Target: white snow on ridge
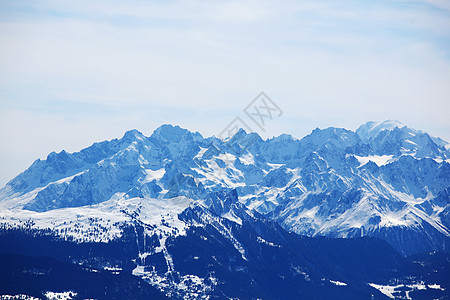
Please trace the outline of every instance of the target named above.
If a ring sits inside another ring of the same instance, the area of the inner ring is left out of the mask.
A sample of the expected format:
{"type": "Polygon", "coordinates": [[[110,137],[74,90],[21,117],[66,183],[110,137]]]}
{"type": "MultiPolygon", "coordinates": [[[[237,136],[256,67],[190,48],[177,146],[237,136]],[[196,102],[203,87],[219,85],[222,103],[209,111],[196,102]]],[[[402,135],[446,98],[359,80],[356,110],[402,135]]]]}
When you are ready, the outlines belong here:
{"type": "Polygon", "coordinates": [[[236,159],[236,156],[229,154],[220,154],[220,155],[211,159],[205,160],[208,167],[198,167],[191,169],[204,177],[199,179],[199,181],[206,186],[210,186],[212,182],[214,185],[223,186],[234,188],[246,185],[243,181],[244,176],[242,172],[233,165],[236,159]],[[224,165],[224,167],[220,166],[219,163],[224,165]],[[221,160],[218,162],[215,160],[217,159],[221,160]],[[209,184],[207,183],[209,180],[209,184]]]}
{"type": "Polygon", "coordinates": [[[208,149],[209,148],[206,148],[200,147],[200,149],[196,156],[195,155],[194,159],[197,158],[197,159],[201,158],[208,149]]]}
{"type": "Polygon", "coordinates": [[[243,155],[239,158],[242,163],[246,165],[254,165],[255,163],[253,155],[249,153],[248,153],[244,155],[243,155]]]}
{"type": "Polygon", "coordinates": [[[233,211],[230,211],[222,215],[222,217],[227,219],[240,225],[242,225],[242,219],[235,215],[233,211]]]}
{"type": "Polygon", "coordinates": [[[353,155],[358,161],[360,164],[360,166],[364,166],[366,164],[370,161],[371,161],[378,165],[379,167],[387,164],[393,161],[393,155],[386,155],[378,156],[380,155],[367,156],[363,157],[361,156],[353,155]]]}
{"type": "Polygon", "coordinates": [[[166,172],[164,168],[162,168],[158,170],[145,169],[145,171],[147,174],[144,180],[141,181],[141,183],[144,183],[149,182],[153,180],[159,180],[164,176],[165,172],[166,172]]]}
{"type": "Polygon", "coordinates": [[[132,198],[131,199],[119,198],[120,195],[114,195],[112,199],[95,205],[71,208],[56,209],[44,212],[37,212],[19,209],[5,210],[0,210],[0,225],[10,227],[17,227],[28,226],[35,229],[40,229],[53,228],[56,233],[64,238],[70,238],[80,242],[85,241],[106,242],[120,236],[122,232],[120,226],[127,224],[133,224],[134,218],[148,225],[153,225],[157,227],[158,232],[165,234],[173,234],[174,230],[179,236],[185,234],[186,224],[178,219],[178,214],[188,207],[193,201],[184,197],[177,197],[170,199],[152,199],[132,198]]]}
{"type": "Polygon", "coordinates": [[[371,121],[366,123],[362,125],[358,128],[357,132],[363,139],[363,140],[367,141],[374,138],[381,132],[385,130],[389,130],[390,131],[396,128],[402,128],[406,126],[402,123],[398,121],[394,120],[385,120],[387,121],[375,122],[371,121]]]}
{"type": "Polygon", "coordinates": [[[438,163],[447,162],[445,163],[450,163],[450,159],[447,159],[445,160],[441,158],[433,158],[435,162],[436,161],[438,163]]]}
{"type": "Polygon", "coordinates": [[[39,192],[54,184],[60,184],[69,183],[76,177],[84,173],[86,171],[82,171],[74,175],[49,183],[42,187],[37,188],[27,193],[22,195],[19,193],[14,193],[9,185],[7,185],[1,190],[0,199],[0,210],[9,209],[21,209],[28,203],[33,200],[39,192]]]}
{"type": "Polygon", "coordinates": [[[418,146],[417,143],[414,142],[410,140],[405,140],[404,142],[408,143],[415,146],[418,146]]]}

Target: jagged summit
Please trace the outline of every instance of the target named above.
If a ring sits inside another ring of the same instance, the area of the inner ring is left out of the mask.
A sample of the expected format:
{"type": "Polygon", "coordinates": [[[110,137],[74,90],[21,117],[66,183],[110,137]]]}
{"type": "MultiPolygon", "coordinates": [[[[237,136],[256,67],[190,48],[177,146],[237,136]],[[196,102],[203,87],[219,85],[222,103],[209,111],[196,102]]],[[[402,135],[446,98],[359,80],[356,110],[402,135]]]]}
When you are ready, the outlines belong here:
{"type": "Polygon", "coordinates": [[[363,142],[369,144],[374,151],[375,154],[382,155],[382,154],[399,156],[405,154],[411,155],[415,157],[439,157],[444,160],[449,158],[448,153],[448,143],[439,138],[434,137],[429,134],[422,131],[411,128],[397,121],[392,120],[388,120],[383,122],[369,122],[362,125],[355,131],[360,137],[363,142]]]}
{"type": "Polygon", "coordinates": [[[141,138],[140,139],[146,138],[141,132],[136,129],[132,129],[132,130],[127,131],[122,138],[122,140],[126,140],[128,141],[137,139],[141,138]]]}
{"type": "Polygon", "coordinates": [[[370,121],[360,126],[356,131],[356,133],[364,140],[362,141],[368,142],[376,138],[377,135],[381,132],[387,130],[392,130],[396,128],[403,128],[407,126],[396,120],[387,120],[385,121],[380,121],[378,122],[370,121]]]}
{"type": "Polygon", "coordinates": [[[232,136],[239,137],[246,136],[248,134],[245,129],[241,128],[237,129],[239,130],[232,136]]]}
{"type": "Polygon", "coordinates": [[[166,142],[176,142],[180,140],[185,136],[192,136],[191,132],[177,125],[174,126],[169,124],[165,124],[163,125],[162,125],[154,131],[150,137],[151,138],[160,140],[166,142]]]}
{"type": "Polygon", "coordinates": [[[284,142],[297,140],[296,138],[289,134],[282,134],[278,136],[276,136],[274,137],[269,140],[276,141],[284,142]]]}

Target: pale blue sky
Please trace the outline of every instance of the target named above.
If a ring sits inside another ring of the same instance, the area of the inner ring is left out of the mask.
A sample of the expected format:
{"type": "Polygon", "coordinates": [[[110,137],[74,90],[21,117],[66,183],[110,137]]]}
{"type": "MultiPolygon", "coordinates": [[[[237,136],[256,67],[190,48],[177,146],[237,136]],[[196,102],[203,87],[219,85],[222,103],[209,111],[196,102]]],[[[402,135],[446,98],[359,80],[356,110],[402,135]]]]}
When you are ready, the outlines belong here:
{"type": "Polygon", "coordinates": [[[288,133],[300,138],[317,128],[333,126],[355,129],[362,123],[371,120],[397,119],[410,126],[450,140],[450,2],[445,0],[407,1],[133,1],[0,1],[0,140],[1,186],[31,164],[35,158],[45,158],[50,151],[77,151],[96,141],[122,136],[126,130],[135,128],[148,135],[162,123],[172,123],[206,135],[218,135],[227,124],[237,116],[244,116],[242,110],[261,91],[265,91],[284,111],[283,116],[269,125],[265,137],[288,133]]]}

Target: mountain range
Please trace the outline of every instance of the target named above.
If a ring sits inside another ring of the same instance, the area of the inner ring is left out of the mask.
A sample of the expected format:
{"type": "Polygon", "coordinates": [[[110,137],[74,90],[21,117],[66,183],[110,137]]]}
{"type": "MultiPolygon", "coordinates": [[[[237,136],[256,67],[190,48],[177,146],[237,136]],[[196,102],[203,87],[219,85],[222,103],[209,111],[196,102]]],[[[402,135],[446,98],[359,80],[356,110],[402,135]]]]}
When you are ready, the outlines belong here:
{"type": "MultiPolygon", "coordinates": [[[[162,125],[148,137],[136,130],[127,131],[122,138],[101,142],[75,153],[50,153],[45,161],[39,159],[0,190],[0,253],[14,253],[13,259],[32,261],[24,268],[28,270],[33,261],[28,258],[46,256],[56,260],[46,264],[67,264],[67,268],[83,266],[78,272],[95,273],[121,276],[136,275],[119,279],[137,285],[150,284],[142,295],[188,299],[205,298],[279,299],[294,298],[375,298],[448,297],[448,273],[450,242],[450,144],[441,139],[408,127],[398,121],[368,122],[354,131],[338,128],[316,129],[300,140],[286,134],[265,140],[256,133],[248,133],[241,129],[231,138],[223,140],[170,125],[162,125]]],[[[0,293],[24,293],[38,298],[46,295],[41,288],[18,285],[19,277],[10,286],[0,289],[0,293]]],[[[81,289],[73,286],[74,297],[103,296],[98,290],[81,289]]],[[[66,292],[69,288],[59,286],[44,288],[66,292]]]]}

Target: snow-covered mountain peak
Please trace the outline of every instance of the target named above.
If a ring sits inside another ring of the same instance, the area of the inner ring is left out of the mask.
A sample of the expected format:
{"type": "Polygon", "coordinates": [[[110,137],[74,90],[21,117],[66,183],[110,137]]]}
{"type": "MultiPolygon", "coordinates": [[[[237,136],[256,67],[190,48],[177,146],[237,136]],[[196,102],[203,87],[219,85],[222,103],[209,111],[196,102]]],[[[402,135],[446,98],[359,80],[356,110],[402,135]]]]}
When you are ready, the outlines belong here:
{"type": "Polygon", "coordinates": [[[231,138],[224,140],[225,151],[236,154],[242,154],[247,151],[247,148],[252,148],[264,141],[256,132],[247,133],[244,129],[240,128],[231,138]]]}
{"type": "Polygon", "coordinates": [[[385,121],[381,121],[377,122],[373,121],[370,121],[360,126],[356,131],[356,132],[361,138],[364,142],[368,142],[376,138],[377,135],[381,132],[385,130],[392,130],[395,128],[401,128],[406,127],[404,124],[396,120],[387,120],[385,121]]]}
{"type": "Polygon", "coordinates": [[[165,124],[163,125],[162,125],[154,131],[150,137],[151,140],[156,140],[162,142],[168,143],[173,142],[177,143],[184,139],[188,139],[192,140],[193,139],[192,134],[189,130],[179,127],[181,126],[176,125],[174,126],[169,124],[165,124]]]}
{"type": "Polygon", "coordinates": [[[133,141],[137,139],[146,139],[146,137],[140,132],[136,129],[133,129],[126,132],[121,140],[126,141],[133,141]]]}
{"type": "Polygon", "coordinates": [[[355,133],[352,131],[348,130],[344,128],[328,127],[329,128],[321,129],[317,128],[310,133],[312,134],[310,134],[303,139],[308,138],[309,138],[315,142],[317,144],[322,144],[329,140],[334,139],[340,139],[343,137],[353,136],[355,133]]]}
{"type": "Polygon", "coordinates": [[[404,155],[410,155],[423,158],[428,157],[440,160],[446,160],[450,157],[450,153],[446,147],[447,143],[441,139],[432,136],[425,132],[408,127],[397,121],[388,120],[383,122],[368,122],[359,127],[356,132],[364,143],[368,143],[376,155],[393,155],[397,157],[404,155]]]}

